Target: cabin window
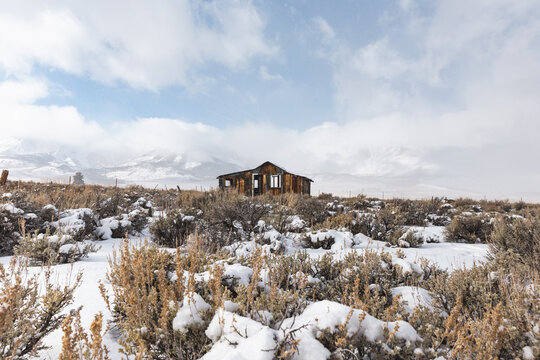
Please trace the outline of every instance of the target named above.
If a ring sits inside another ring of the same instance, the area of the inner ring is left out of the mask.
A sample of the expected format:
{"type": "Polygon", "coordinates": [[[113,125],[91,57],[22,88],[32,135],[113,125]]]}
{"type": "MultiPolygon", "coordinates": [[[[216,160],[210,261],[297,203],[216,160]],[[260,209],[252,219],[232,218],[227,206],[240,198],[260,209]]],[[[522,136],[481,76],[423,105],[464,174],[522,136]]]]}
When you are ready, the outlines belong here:
{"type": "Polygon", "coordinates": [[[225,180],[225,187],[230,187],[231,185],[231,180],[225,180]]]}
{"type": "Polygon", "coordinates": [[[272,175],[271,178],[271,188],[279,188],[281,186],[280,181],[280,175],[272,175]]]}
{"type": "Polygon", "coordinates": [[[254,179],[254,183],[253,187],[258,189],[259,187],[259,181],[258,179],[254,179]]]}

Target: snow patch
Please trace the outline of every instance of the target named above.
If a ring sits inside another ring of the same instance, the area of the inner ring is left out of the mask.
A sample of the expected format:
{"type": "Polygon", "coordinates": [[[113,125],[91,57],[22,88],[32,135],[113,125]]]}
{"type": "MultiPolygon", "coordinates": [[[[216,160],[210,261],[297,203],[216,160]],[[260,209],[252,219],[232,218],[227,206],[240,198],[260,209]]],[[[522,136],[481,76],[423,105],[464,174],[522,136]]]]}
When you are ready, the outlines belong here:
{"type": "Polygon", "coordinates": [[[248,286],[254,270],[246,266],[236,263],[231,265],[225,265],[224,275],[237,280],[238,284],[248,286]]]}
{"type": "Polygon", "coordinates": [[[254,320],[240,316],[231,312],[219,309],[215,315],[205,333],[214,343],[209,352],[200,359],[206,360],[273,360],[273,351],[267,351],[273,349],[276,345],[276,331],[254,320]]]}
{"type": "Polygon", "coordinates": [[[433,310],[432,303],[432,299],[428,291],[424,289],[419,287],[409,286],[402,286],[400,287],[396,287],[391,290],[393,299],[394,298],[401,295],[401,301],[405,309],[408,314],[412,314],[414,310],[420,307],[426,307],[433,310]]]}
{"type": "Polygon", "coordinates": [[[24,211],[16,207],[12,204],[3,204],[1,205],[0,206],[0,210],[6,211],[10,213],[15,215],[19,215],[24,213],[24,211]]]}
{"type": "Polygon", "coordinates": [[[413,273],[422,274],[423,272],[421,268],[418,264],[400,258],[394,257],[392,259],[392,265],[398,266],[401,267],[403,274],[409,274],[413,273]]]}
{"type": "Polygon", "coordinates": [[[173,320],[173,329],[182,332],[187,332],[188,327],[195,325],[200,325],[204,324],[202,313],[211,309],[211,306],[197,293],[193,292],[186,295],[183,300],[183,303],[179,309],[176,316],[173,320]]]}

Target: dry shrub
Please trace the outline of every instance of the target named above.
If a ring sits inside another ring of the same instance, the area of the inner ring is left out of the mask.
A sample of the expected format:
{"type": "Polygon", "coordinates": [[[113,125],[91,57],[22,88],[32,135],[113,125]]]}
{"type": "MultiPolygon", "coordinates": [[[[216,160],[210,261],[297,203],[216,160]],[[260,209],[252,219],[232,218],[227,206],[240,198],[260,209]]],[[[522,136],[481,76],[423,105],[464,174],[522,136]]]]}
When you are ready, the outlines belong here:
{"type": "Polygon", "coordinates": [[[324,229],[332,229],[337,230],[346,229],[350,231],[355,234],[361,231],[352,231],[354,230],[358,230],[358,227],[356,225],[355,219],[357,215],[355,212],[347,212],[349,213],[344,213],[329,217],[324,220],[324,221],[313,226],[311,229],[313,231],[324,229]]]}
{"type": "Polygon", "coordinates": [[[393,199],[388,202],[388,204],[400,217],[400,221],[403,225],[412,226],[425,226],[427,215],[429,214],[436,213],[440,207],[442,200],[438,198],[433,198],[430,200],[419,200],[397,199],[393,199]]]}
{"type": "Polygon", "coordinates": [[[15,248],[16,254],[27,256],[30,260],[30,264],[35,265],[51,265],[75,262],[87,257],[90,253],[95,252],[99,249],[94,243],[86,241],[84,242],[77,242],[69,235],[59,233],[51,235],[48,230],[43,234],[38,234],[37,232],[32,235],[24,235],[19,240],[15,248]]]}
{"type": "MultiPolygon", "coordinates": [[[[167,210],[177,209],[176,200],[179,191],[170,190],[146,189],[140,186],[119,187],[95,185],[71,186],[66,184],[21,182],[8,182],[8,186],[5,191],[12,193],[12,199],[17,207],[23,209],[26,213],[31,212],[38,214],[41,221],[51,222],[51,214],[56,221],[59,215],[49,212],[40,215],[40,209],[47,205],[51,205],[59,211],[80,208],[89,208],[100,218],[116,216],[122,213],[129,213],[135,210],[139,210],[147,216],[152,216],[152,207],[157,206],[167,210]]],[[[146,224],[146,217],[141,217],[137,219],[130,219],[136,231],[140,231],[146,224]],[[138,220],[142,220],[141,224],[136,224],[138,220]]]]}
{"type": "Polygon", "coordinates": [[[100,218],[104,218],[111,217],[119,215],[120,210],[124,204],[122,202],[124,198],[121,196],[120,189],[116,188],[112,196],[108,198],[102,200],[99,198],[96,199],[96,213],[100,218]]]}
{"type": "Polygon", "coordinates": [[[200,208],[202,203],[204,202],[204,198],[207,196],[207,192],[203,192],[191,190],[183,190],[178,193],[176,199],[176,206],[180,209],[185,209],[183,210],[194,208],[200,208]]]}
{"type": "Polygon", "coordinates": [[[468,208],[473,205],[475,205],[479,202],[470,198],[464,198],[460,197],[452,201],[453,206],[456,208],[468,208]]]}
{"type": "Polygon", "coordinates": [[[329,294],[325,294],[324,299],[329,299],[350,306],[363,309],[377,318],[384,318],[389,321],[395,320],[399,317],[389,317],[388,310],[392,305],[391,288],[399,286],[415,284],[433,276],[430,272],[434,271],[425,264],[421,264],[423,274],[411,273],[403,273],[401,267],[392,265],[392,259],[390,254],[383,252],[367,251],[362,254],[353,253],[349,254],[333,268],[333,262],[330,257],[323,257],[315,266],[323,274],[320,278],[325,280],[325,289],[329,294]]]}
{"type": "Polygon", "coordinates": [[[527,265],[535,271],[540,272],[540,216],[525,219],[519,218],[515,218],[501,217],[496,220],[493,231],[490,238],[490,255],[492,259],[500,252],[511,251],[519,256],[519,261],[527,265]]]}
{"type": "MultiPolygon", "coordinates": [[[[390,288],[401,285],[422,277],[418,274],[404,274],[396,267],[391,264],[391,256],[386,253],[379,254],[374,251],[367,251],[362,254],[352,253],[348,254],[341,260],[337,260],[330,254],[324,255],[317,259],[312,259],[304,253],[288,256],[268,256],[264,258],[265,267],[269,269],[268,280],[270,289],[275,288],[275,294],[262,292],[257,295],[262,298],[269,297],[266,301],[259,300],[269,305],[274,318],[281,318],[285,315],[292,316],[291,309],[296,309],[291,304],[308,303],[309,301],[328,300],[335,301],[350,306],[363,309],[376,317],[385,316],[385,311],[392,303],[390,288]],[[288,304],[284,304],[286,297],[291,299],[288,304]],[[275,304],[283,304],[282,308],[275,304]]],[[[429,278],[427,272],[424,277],[429,278]]]]}
{"type": "Polygon", "coordinates": [[[185,264],[189,262],[194,269],[202,254],[193,254],[188,261],[181,260],[178,253],[176,258],[170,253],[145,244],[139,247],[129,245],[126,240],[119,251],[115,252],[110,262],[110,270],[107,276],[112,285],[114,302],[110,303],[109,298],[102,287],[102,293],[113,315],[115,325],[122,331],[124,337],[119,341],[124,355],[153,359],[196,359],[201,357],[210,340],[204,335],[204,326],[194,326],[189,328],[187,332],[182,333],[173,329],[172,322],[178,310],[179,302],[183,300],[186,290],[193,291],[195,284],[193,279],[189,279],[186,289],[184,275],[185,264]],[[170,274],[176,274],[177,279],[172,282],[170,274]]]}
{"type": "Polygon", "coordinates": [[[58,210],[54,206],[49,204],[45,206],[40,210],[39,215],[42,221],[45,222],[49,223],[58,220],[59,214],[58,210]]]}
{"type": "Polygon", "coordinates": [[[14,257],[8,266],[0,265],[0,359],[25,359],[36,354],[41,350],[47,349],[42,340],[46,336],[59,327],[66,316],[61,314],[62,310],[73,301],[73,293],[80,283],[82,273],[78,274],[72,284],[54,284],[51,279],[52,273],[49,267],[45,269],[40,273],[32,276],[28,273],[27,260],[19,257],[14,257]]]}
{"type": "Polygon", "coordinates": [[[350,231],[355,234],[361,233],[367,236],[374,237],[375,230],[373,224],[374,226],[374,221],[376,217],[376,213],[366,212],[354,212],[353,219],[350,226],[350,231]]]}
{"type": "Polygon", "coordinates": [[[294,232],[301,232],[306,226],[292,227],[292,221],[297,214],[294,209],[294,207],[300,195],[290,193],[286,193],[272,198],[266,196],[265,200],[272,205],[271,211],[262,219],[268,224],[281,233],[284,233],[289,231],[294,232]]]}
{"type": "MultiPolygon", "coordinates": [[[[20,236],[26,232],[44,231],[49,223],[43,221],[42,218],[34,213],[35,208],[29,208],[26,205],[24,209],[19,208],[24,212],[19,214],[19,211],[12,212],[0,208],[0,255],[13,255],[13,250],[20,236]]],[[[11,204],[16,207],[18,205],[11,204]]]]}
{"type": "Polygon", "coordinates": [[[365,213],[358,213],[354,216],[350,226],[351,231],[354,233],[362,233],[376,240],[395,242],[404,232],[402,227],[406,224],[406,219],[403,213],[396,207],[383,204],[383,207],[377,211],[365,213]]]}
{"type": "Polygon", "coordinates": [[[329,216],[328,212],[326,209],[326,202],[321,197],[317,198],[306,196],[298,196],[294,205],[294,212],[307,222],[310,227],[323,221],[329,216]]]}
{"type": "Polygon", "coordinates": [[[95,231],[97,227],[97,217],[95,217],[93,211],[88,208],[84,208],[80,209],[71,209],[60,212],[59,217],[60,218],[59,223],[53,224],[59,228],[51,227],[51,229],[55,231],[68,233],[72,237],[74,241],[80,242],[87,239],[92,239],[95,235],[95,231]],[[64,227],[61,222],[67,218],[71,220],[64,227]],[[77,226],[70,224],[73,220],[77,222],[77,226]]]}
{"type": "Polygon", "coordinates": [[[66,316],[62,325],[63,336],[62,339],[62,351],[59,356],[59,360],[109,360],[109,351],[107,347],[102,344],[104,335],[107,329],[102,332],[103,326],[103,317],[101,313],[97,314],[90,326],[89,333],[87,333],[81,324],[80,307],[66,316]]]}
{"type": "Polygon", "coordinates": [[[272,211],[265,217],[263,219],[267,224],[271,226],[280,233],[284,233],[290,231],[300,231],[303,229],[296,229],[291,227],[293,216],[295,215],[293,209],[285,205],[277,204],[279,205],[274,205],[272,211]]]}
{"type": "Polygon", "coordinates": [[[334,200],[335,198],[333,194],[331,193],[323,193],[325,192],[321,193],[317,196],[317,199],[322,201],[326,203],[334,200]]]}
{"type": "Polygon", "coordinates": [[[494,306],[488,304],[481,316],[473,316],[463,304],[460,297],[445,323],[445,335],[447,343],[450,348],[449,354],[451,358],[482,359],[490,359],[499,358],[506,359],[515,358],[527,346],[532,350],[537,359],[540,354],[540,335],[537,330],[540,320],[540,295],[538,289],[529,291],[526,296],[515,296],[511,294],[505,294],[503,300],[494,306]]]}
{"type": "Polygon", "coordinates": [[[346,198],[343,200],[343,204],[347,207],[352,209],[361,211],[366,210],[371,206],[371,204],[368,200],[366,196],[362,194],[360,194],[354,197],[346,198]]]}
{"type": "Polygon", "coordinates": [[[446,235],[447,241],[454,242],[483,243],[486,243],[488,240],[493,227],[489,217],[484,215],[461,215],[453,218],[450,224],[446,226],[446,235]]]}
{"type": "Polygon", "coordinates": [[[13,249],[17,243],[17,240],[20,235],[18,232],[19,228],[18,224],[19,220],[19,217],[13,216],[10,212],[0,211],[0,256],[10,255],[13,253],[13,249]]]}
{"type": "Polygon", "coordinates": [[[487,212],[510,213],[514,208],[518,209],[522,209],[526,204],[522,202],[513,204],[507,200],[479,200],[478,204],[481,208],[487,212]]]}
{"type": "Polygon", "coordinates": [[[400,247],[407,248],[413,247],[417,247],[424,243],[424,238],[414,230],[410,230],[406,228],[396,228],[388,234],[387,240],[389,244],[400,247]]]}
{"type": "Polygon", "coordinates": [[[317,239],[317,241],[312,241],[311,235],[307,234],[309,235],[305,235],[300,239],[300,243],[301,243],[303,248],[320,249],[329,250],[335,242],[335,238],[334,237],[330,235],[326,235],[321,239],[317,239]]]}
{"type": "Polygon", "coordinates": [[[186,216],[179,211],[173,211],[156,219],[150,227],[150,231],[152,235],[152,239],[156,244],[169,247],[176,247],[184,244],[189,235],[195,232],[196,226],[195,218],[192,216],[186,216]]]}
{"type": "MultiPolygon", "coordinates": [[[[540,324],[540,284],[538,273],[532,271],[526,266],[517,264],[515,254],[500,252],[490,263],[465,270],[458,270],[449,275],[441,275],[435,278],[430,289],[435,302],[435,308],[449,315],[444,324],[444,342],[440,342],[440,347],[448,351],[451,358],[460,357],[471,359],[513,358],[520,354],[525,346],[531,347],[537,357],[540,353],[540,333],[537,329],[540,324]]],[[[434,334],[420,332],[421,336],[428,338],[434,334]]],[[[427,341],[436,342],[432,339],[427,341]]]]}
{"type": "Polygon", "coordinates": [[[498,279],[490,277],[491,270],[488,266],[480,265],[475,265],[469,269],[464,268],[455,270],[450,274],[446,272],[438,274],[428,285],[434,300],[438,307],[444,312],[449,313],[457,305],[458,299],[461,299],[464,307],[474,316],[480,316],[485,310],[488,305],[495,306],[500,300],[500,294],[496,291],[498,288],[498,279]]]}
{"type": "MultiPolygon", "coordinates": [[[[385,260],[390,261],[387,254],[378,254],[368,251],[365,255],[350,254],[341,261],[336,261],[330,256],[324,256],[319,260],[311,259],[304,254],[276,259],[268,258],[272,271],[269,275],[270,289],[269,293],[262,293],[252,302],[262,309],[271,309],[272,320],[269,325],[278,324],[283,318],[297,316],[311,302],[325,299],[338,302],[354,308],[361,309],[377,317],[390,321],[401,320],[402,306],[396,299],[392,300],[390,294],[390,278],[396,277],[397,273],[385,266],[385,260]],[[323,280],[319,282],[310,280],[310,277],[323,280]],[[292,269],[291,275],[287,275],[287,269],[292,269]]],[[[349,319],[345,324],[339,325],[337,331],[321,330],[316,337],[332,354],[330,358],[343,359],[359,359],[369,355],[397,359],[411,356],[414,349],[413,345],[398,340],[386,328],[384,333],[385,341],[374,343],[369,342],[362,335],[349,333],[347,326],[349,319]]],[[[294,339],[283,348],[288,351],[283,354],[289,356],[277,357],[289,359],[296,353],[294,339]]]]}
{"type": "Polygon", "coordinates": [[[12,192],[15,197],[20,197],[19,202],[26,202],[31,203],[40,208],[46,205],[51,204],[60,210],[75,208],[94,208],[97,199],[101,198],[104,194],[111,193],[112,187],[106,187],[89,185],[81,186],[71,186],[64,184],[51,183],[43,184],[31,182],[19,182],[10,182],[8,191],[12,192]]]}
{"type": "Polygon", "coordinates": [[[446,331],[445,335],[452,348],[449,355],[453,358],[478,359],[487,360],[499,357],[504,344],[503,339],[507,335],[503,323],[502,307],[500,303],[493,308],[491,306],[486,309],[482,319],[477,320],[468,318],[461,314],[462,308],[461,300],[458,303],[451,313],[445,323],[446,331]]]}
{"type": "Polygon", "coordinates": [[[210,195],[203,207],[204,231],[207,235],[208,239],[216,246],[222,246],[236,241],[247,240],[259,221],[270,212],[270,206],[266,204],[265,198],[248,198],[234,192],[224,191],[218,191],[208,194],[210,195]]]}

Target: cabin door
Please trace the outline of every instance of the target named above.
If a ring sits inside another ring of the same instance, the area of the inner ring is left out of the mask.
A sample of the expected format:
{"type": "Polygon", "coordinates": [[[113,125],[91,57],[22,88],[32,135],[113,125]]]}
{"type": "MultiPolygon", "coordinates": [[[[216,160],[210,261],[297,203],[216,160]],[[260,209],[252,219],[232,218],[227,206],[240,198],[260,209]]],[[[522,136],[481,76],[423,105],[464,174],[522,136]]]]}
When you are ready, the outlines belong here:
{"type": "Polygon", "coordinates": [[[263,194],[263,175],[259,174],[255,174],[253,175],[252,188],[253,192],[252,192],[254,196],[261,195],[263,194]]]}

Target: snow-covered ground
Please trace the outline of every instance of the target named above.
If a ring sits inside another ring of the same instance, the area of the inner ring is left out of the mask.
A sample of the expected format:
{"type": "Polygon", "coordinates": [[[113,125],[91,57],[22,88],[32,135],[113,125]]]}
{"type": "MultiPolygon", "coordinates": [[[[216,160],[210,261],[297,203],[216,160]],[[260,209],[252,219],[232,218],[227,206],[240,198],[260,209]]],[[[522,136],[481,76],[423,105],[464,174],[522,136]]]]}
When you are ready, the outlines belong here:
{"type": "MultiPolygon", "coordinates": [[[[316,257],[331,252],[338,258],[350,252],[364,252],[368,250],[384,251],[392,254],[394,264],[402,266],[404,271],[415,271],[420,258],[425,258],[441,267],[450,270],[462,267],[469,267],[485,258],[488,245],[478,244],[450,243],[446,242],[436,243],[426,243],[417,248],[393,248],[386,246],[385,242],[375,241],[364,235],[360,234],[354,236],[348,232],[331,230],[330,235],[337,239],[331,249],[307,249],[308,255],[316,257]],[[398,257],[398,252],[404,252],[404,258],[398,257]]],[[[114,248],[119,249],[122,239],[110,239],[97,242],[101,248],[84,259],[73,264],[55,265],[55,276],[64,281],[79,272],[83,273],[82,283],[75,293],[75,302],[65,311],[82,306],[81,314],[83,326],[88,327],[92,321],[95,314],[102,311],[105,321],[110,320],[110,315],[100,294],[99,287],[100,281],[109,289],[106,277],[108,266],[108,259],[112,256],[114,248]]],[[[405,287],[393,289],[393,295],[401,294],[403,300],[407,300],[406,309],[410,310],[418,303],[425,305],[429,304],[429,295],[422,289],[416,289],[405,287]]],[[[62,332],[58,330],[46,337],[46,344],[51,348],[42,354],[42,358],[56,359],[61,349],[62,332]]],[[[245,319],[246,326],[255,329],[258,336],[267,336],[259,339],[264,346],[273,332],[250,319],[245,319]]],[[[118,352],[118,344],[115,332],[109,332],[104,339],[105,344],[111,351],[111,358],[116,359],[122,358],[118,352]]],[[[293,236],[282,236],[281,240],[286,246],[286,253],[293,253],[302,249],[293,236]]],[[[305,310],[300,320],[305,320],[307,324],[316,315],[319,308],[328,308],[329,304],[323,305],[317,303],[305,310]]],[[[211,359],[217,358],[211,354],[218,354],[227,349],[227,345],[217,340],[212,351],[204,358],[211,359]]],[[[242,278],[244,274],[243,269],[230,266],[227,270],[234,277],[242,278]]],[[[349,310],[340,308],[339,304],[332,303],[333,310],[346,315],[349,310]]],[[[219,337],[211,324],[207,332],[209,337],[219,337]]],[[[254,242],[243,243],[237,251],[255,246],[254,242]]],[[[436,232],[442,232],[443,228],[439,227],[433,227],[423,231],[436,232]]],[[[0,257],[0,263],[6,264],[10,261],[10,257],[0,257]]],[[[280,234],[273,231],[265,235],[274,238],[280,234]]],[[[316,241],[321,235],[314,234],[311,241],[316,241]]],[[[132,238],[132,241],[140,241],[142,236],[132,238]]],[[[412,332],[402,336],[415,336],[412,332]]],[[[334,319],[330,325],[337,326],[334,319]]],[[[35,266],[31,271],[40,271],[35,266]]],[[[332,321],[323,317],[321,321],[332,321]]],[[[373,319],[372,324],[380,320],[373,319]]],[[[249,278],[240,280],[247,282],[249,278]]]]}

